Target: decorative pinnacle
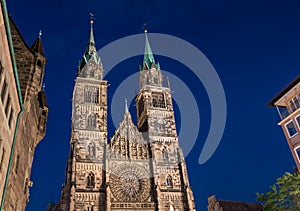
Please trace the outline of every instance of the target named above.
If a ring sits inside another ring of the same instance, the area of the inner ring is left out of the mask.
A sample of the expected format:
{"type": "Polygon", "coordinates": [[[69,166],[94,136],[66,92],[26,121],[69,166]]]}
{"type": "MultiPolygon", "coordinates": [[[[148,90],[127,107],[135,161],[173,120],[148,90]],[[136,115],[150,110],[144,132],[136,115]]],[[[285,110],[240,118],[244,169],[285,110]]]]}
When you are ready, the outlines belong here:
{"type": "Polygon", "coordinates": [[[90,23],[93,24],[94,22],[94,14],[92,13],[90,13],[90,23]]]}
{"type": "Polygon", "coordinates": [[[39,38],[41,38],[42,34],[42,30],[40,30],[39,33],[39,38]]]}
{"type": "Polygon", "coordinates": [[[127,98],[125,98],[125,114],[128,114],[129,113],[128,109],[127,98]]]}
{"type": "Polygon", "coordinates": [[[144,23],[143,25],[144,33],[147,33],[148,31],[146,25],[147,27],[147,23],[144,23]]]}
{"type": "Polygon", "coordinates": [[[94,36],[93,31],[94,18],[94,14],[92,13],[90,13],[90,26],[91,24],[90,32],[90,36],[89,43],[91,44],[95,44],[94,36]]]}

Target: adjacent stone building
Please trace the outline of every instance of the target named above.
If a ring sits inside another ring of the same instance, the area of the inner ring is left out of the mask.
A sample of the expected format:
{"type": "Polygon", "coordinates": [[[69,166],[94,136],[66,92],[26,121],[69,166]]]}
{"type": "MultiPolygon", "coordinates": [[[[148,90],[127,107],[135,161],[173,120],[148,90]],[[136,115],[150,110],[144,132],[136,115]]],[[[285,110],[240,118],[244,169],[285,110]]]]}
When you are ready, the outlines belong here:
{"type": "Polygon", "coordinates": [[[25,210],[25,207],[29,199],[29,189],[32,185],[30,178],[32,164],[35,148],[44,136],[46,131],[46,126],[48,111],[45,94],[42,88],[44,74],[44,70],[46,62],[40,35],[31,47],[27,45],[18,29],[13,21],[7,14],[5,1],[1,0],[1,16],[0,20],[1,38],[0,52],[1,56],[0,64],[0,119],[0,173],[1,203],[0,210],[11,211],[25,210]]]}
{"type": "Polygon", "coordinates": [[[208,211],[263,211],[263,206],[259,204],[255,204],[244,202],[239,202],[224,200],[217,200],[215,196],[215,195],[208,197],[208,211]]]}
{"type": "Polygon", "coordinates": [[[5,193],[5,188],[7,181],[8,174],[11,161],[10,157],[15,141],[15,135],[17,128],[17,119],[22,109],[22,100],[21,93],[18,84],[18,76],[16,67],[16,63],[13,50],[13,47],[10,30],[9,20],[6,8],[5,2],[1,0],[0,9],[0,43],[1,41],[0,48],[0,193],[1,205],[3,204],[3,193],[5,193]]]}
{"type": "Polygon", "coordinates": [[[271,100],[268,106],[272,106],[277,108],[280,118],[278,125],[282,127],[284,133],[288,144],[297,167],[298,171],[300,170],[300,75],[296,78],[289,84],[271,100]]]}
{"type": "Polygon", "coordinates": [[[159,64],[155,62],[146,33],[145,51],[143,63],[140,67],[140,90],[136,98],[138,126],[134,125],[126,103],[123,120],[110,140],[107,136],[107,92],[108,82],[103,79],[103,71],[102,62],[96,50],[93,32],[93,20],[91,26],[90,38],[82,60],[79,66],[73,94],[72,117],[72,134],[70,144],[70,152],[67,164],[65,183],[62,189],[61,201],[57,205],[50,204],[49,210],[77,211],[142,210],[148,211],[161,210],[175,211],[195,210],[193,194],[188,179],[188,175],[183,154],[178,142],[170,88],[163,86],[162,75],[159,64]]]}

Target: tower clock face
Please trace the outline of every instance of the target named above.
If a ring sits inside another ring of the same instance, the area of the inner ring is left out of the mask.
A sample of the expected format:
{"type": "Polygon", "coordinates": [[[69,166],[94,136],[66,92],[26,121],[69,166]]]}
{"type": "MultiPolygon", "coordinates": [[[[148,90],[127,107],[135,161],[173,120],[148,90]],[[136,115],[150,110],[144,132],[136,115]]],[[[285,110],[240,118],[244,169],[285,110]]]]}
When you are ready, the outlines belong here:
{"type": "Polygon", "coordinates": [[[117,165],[112,168],[112,172],[110,176],[110,185],[112,193],[118,201],[131,202],[144,201],[148,199],[150,195],[150,181],[149,176],[146,171],[143,167],[137,164],[131,163],[122,163],[117,165]]]}

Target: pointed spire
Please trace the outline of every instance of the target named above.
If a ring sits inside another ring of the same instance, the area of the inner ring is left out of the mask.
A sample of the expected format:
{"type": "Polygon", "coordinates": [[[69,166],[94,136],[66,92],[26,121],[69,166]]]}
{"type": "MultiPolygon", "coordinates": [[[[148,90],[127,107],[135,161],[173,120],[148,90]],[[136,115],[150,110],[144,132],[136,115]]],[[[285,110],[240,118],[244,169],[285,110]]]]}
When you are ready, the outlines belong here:
{"type": "Polygon", "coordinates": [[[90,21],[91,28],[90,29],[90,35],[89,44],[95,44],[94,36],[93,31],[93,27],[94,21],[92,18],[90,21]]]}
{"type": "Polygon", "coordinates": [[[38,53],[44,56],[44,50],[42,44],[41,38],[42,34],[42,31],[40,29],[38,37],[33,44],[31,48],[34,52],[38,53]]]}
{"type": "Polygon", "coordinates": [[[125,98],[125,114],[128,114],[129,113],[127,101],[127,98],[125,98]]]}
{"type": "Polygon", "coordinates": [[[93,15],[94,14],[90,13],[90,35],[87,48],[85,54],[85,55],[88,54],[90,55],[91,54],[95,52],[96,52],[95,41],[94,37],[93,28],[94,20],[93,15]]]}
{"type": "Polygon", "coordinates": [[[144,59],[144,64],[146,64],[148,68],[151,68],[153,62],[155,65],[155,61],[153,55],[148,39],[147,33],[147,29],[144,30],[145,34],[145,44],[144,59]]]}
{"type": "Polygon", "coordinates": [[[100,64],[101,61],[96,49],[95,45],[95,41],[94,37],[93,28],[94,20],[93,15],[94,14],[90,13],[90,34],[87,46],[82,59],[79,61],[78,74],[79,75],[84,67],[89,61],[90,59],[94,59],[93,60],[96,64],[100,64]]]}

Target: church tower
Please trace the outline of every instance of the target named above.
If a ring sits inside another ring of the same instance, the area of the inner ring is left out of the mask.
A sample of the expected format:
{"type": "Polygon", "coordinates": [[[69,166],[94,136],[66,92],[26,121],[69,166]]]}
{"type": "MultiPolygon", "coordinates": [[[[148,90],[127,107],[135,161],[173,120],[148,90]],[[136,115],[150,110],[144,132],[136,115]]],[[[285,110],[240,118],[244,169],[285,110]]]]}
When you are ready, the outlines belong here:
{"type": "Polygon", "coordinates": [[[63,211],[135,211],[139,210],[150,211],[191,211],[195,210],[193,194],[189,184],[184,156],[178,142],[170,87],[163,87],[162,75],[159,64],[155,62],[146,33],[146,40],[143,64],[140,68],[140,91],[136,98],[138,126],[134,124],[126,102],[123,119],[112,138],[108,141],[107,134],[107,81],[103,80],[103,69],[101,60],[96,51],[93,33],[93,20],[91,26],[90,38],[85,53],[79,65],[73,94],[72,117],[72,136],[70,142],[70,151],[66,171],[66,181],[63,187],[61,201],[56,205],[51,204],[48,210],[63,211]]]}
{"type": "Polygon", "coordinates": [[[105,160],[105,151],[107,140],[107,81],[103,80],[103,69],[101,60],[97,53],[93,33],[93,20],[91,20],[91,27],[90,36],[85,53],[79,65],[73,93],[72,116],[72,136],[70,142],[70,152],[67,165],[66,174],[66,182],[62,191],[62,200],[60,206],[62,210],[83,210],[92,211],[105,210],[106,195],[105,192],[105,175],[104,170],[105,160]]]}
{"type": "Polygon", "coordinates": [[[159,63],[156,63],[147,37],[147,31],[145,31],[146,38],[143,65],[140,66],[140,92],[136,98],[136,102],[138,122],[138,128],[143,134],[144,139],[149,143],[153,173],[155,195],[157,198],[157,206],[158,210],[195,210],[193,194],[189,184],[186,166],[183,154],[178,142],[178,136],[177,136],[171,92],[170,88],[163,86],[163,78],[159,63]]]}

